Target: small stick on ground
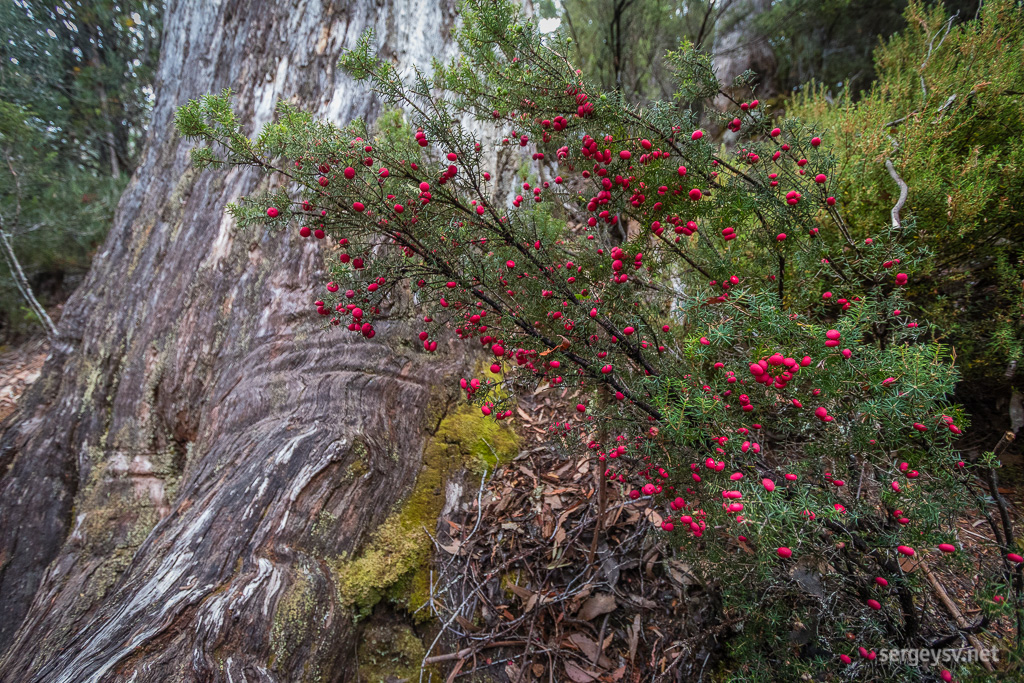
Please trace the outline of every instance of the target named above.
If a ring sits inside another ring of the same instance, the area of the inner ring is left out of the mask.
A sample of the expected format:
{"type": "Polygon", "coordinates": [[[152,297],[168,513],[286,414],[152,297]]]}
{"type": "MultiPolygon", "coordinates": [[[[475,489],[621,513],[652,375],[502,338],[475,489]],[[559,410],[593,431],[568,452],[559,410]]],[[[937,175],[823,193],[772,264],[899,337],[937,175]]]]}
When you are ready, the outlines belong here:
{"type": "Polygon", "coordinates": [[[431,656],[422,661],[427,665],[467,658],[472,655],[481,650],[499,647],[508,647],[522,645],[525,641],[517,640],[508,640],[504,641],[497,641],[475,645],[463,649],[453,653],[431,656]]]}
{"type": "MultiPolygon", "coordinates": [[[[956,605],[950,598],[940,582],[927,565],[922,559],[919,565],[938,597],[961,630],[969,630],[970,626],[956,605]]],[[[966,633],[965,636],[972,646],[981,654],[984,646],[974,634],[966,633]]],[[[979,656],[986,669],[990,672],[994,671],[991,663],[979,656]]]]}
{"type": "Polygon", "coordinates": [[[588,560],[588,564],[594,566],[600,533],[602,528],[605,511],[605,486],[604,477],[599,460],[595,460],[595,484],[598,501],[598,512],[595,524],[593,537],[591,543],[588,560]]]}

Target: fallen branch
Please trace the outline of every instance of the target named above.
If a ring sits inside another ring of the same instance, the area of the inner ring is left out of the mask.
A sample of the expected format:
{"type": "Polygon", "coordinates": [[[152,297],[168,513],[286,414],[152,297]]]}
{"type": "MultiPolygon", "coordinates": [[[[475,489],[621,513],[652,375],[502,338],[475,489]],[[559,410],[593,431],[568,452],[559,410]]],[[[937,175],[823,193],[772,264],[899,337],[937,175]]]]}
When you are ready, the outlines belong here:
{"type": "MultiPolygon", "coordinates": [[[[922,560],[919,565],[934,591],[946,609],[968,641],[981,655],[984,647],[977,636],[969,632],[971,626],[955,604],[950,598],[942,585],[932,572],[926,563],[922,560]]],[[[995,671],[991,664],[984,657],[979,657],[986,669],[990,672],[995,671]]]]}
{"type": "Polygon", "coordinates": [[[499,647],[509,647],[523,645],[526,641],[518,640],[507,640],[480,644],[464,648],[456,652],[429,657],[423,660],[424,665],[434,664],[468,658],[479,651],[499,647]]]}

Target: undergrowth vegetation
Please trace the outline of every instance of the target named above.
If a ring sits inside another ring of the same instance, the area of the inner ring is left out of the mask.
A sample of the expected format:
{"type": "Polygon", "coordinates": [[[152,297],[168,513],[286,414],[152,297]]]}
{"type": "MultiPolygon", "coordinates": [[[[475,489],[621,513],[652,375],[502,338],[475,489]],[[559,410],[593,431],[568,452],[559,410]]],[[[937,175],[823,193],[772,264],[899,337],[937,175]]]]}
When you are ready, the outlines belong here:
{"type": "Polygon", "coordinates": [[[840,203],[856,237],[867,236],[886,219],[895,200],[895,189],[881,159],[889,158],[909,186],[908,205],[915,219],[916,240],[932,254],[907,292],[909,297],[935,327],[935,336],[954,344],[960,357],[959,367],[972,378],[1005,383],[1007,368],[1024,357],[1024,197],[1024,120],[1019,103],[1024,95],[1024,48],[1019,37],[1024,31],[1024,15],[1014,3],[994,3],[983,8],[981,20],[954,25],[941,7],[909,6],[907,29],[882,45],[875,54],[878,79],[858,102],[844,95],[830,102],[824,89],[815,87],[795,98],[788,111],[796,117],[813,121],[827,133],[842,176],[840,203]]]}

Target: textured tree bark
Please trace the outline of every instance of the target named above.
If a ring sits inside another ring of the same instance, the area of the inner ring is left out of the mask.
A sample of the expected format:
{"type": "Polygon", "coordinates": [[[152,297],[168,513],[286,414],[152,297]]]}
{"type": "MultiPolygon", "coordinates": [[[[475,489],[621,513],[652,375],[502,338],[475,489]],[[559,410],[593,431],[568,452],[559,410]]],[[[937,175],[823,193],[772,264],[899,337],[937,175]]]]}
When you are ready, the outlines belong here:
{"type": "Polygon", "coordinates": [[[336,122],[375,115],[380,105],[334,67],[341,50],[369,26],[376,27],[386,55],[401,64],[424,63],[448,48],[453,4],[434,0],[220,0],[179,0],[168,7],[154,114],[144,159],[121,200],[112,231],[84,284],[68,303],[42,377],[0,430],[0,681],[349,680],[354,676],[353,627],[324,558],[357,552],[415,482],[425,442],[449,399],[436,389],[467,361],[454,345],[429,358],[408,343],[413,331],[397,312],[371,342],[324,329],[309,305],[319,292],[321,253],[296,234],[236,233],[223,205],[260,182],[250,171],[196,174],[171,126],[175,109],[189,98],[228,87],[236,89],[239,114],[255,128],[271,119],[275,101],[286,97],[336,122]],[[284,595],[306,609],[301,622],[282,629],[284,595]]]}

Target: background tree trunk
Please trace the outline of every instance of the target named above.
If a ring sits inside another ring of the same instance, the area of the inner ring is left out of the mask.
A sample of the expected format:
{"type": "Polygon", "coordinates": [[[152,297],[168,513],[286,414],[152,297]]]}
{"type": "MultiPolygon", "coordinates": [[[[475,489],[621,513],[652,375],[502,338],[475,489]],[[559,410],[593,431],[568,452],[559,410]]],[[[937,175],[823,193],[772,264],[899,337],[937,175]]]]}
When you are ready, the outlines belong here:
{"type": "Polygon", "coordinates": [[[370,25],[376,28],[386,56],[402,64],[425,64],[448,46],[454,3],[431,0],[176,1],[169,5],[147,151],[119,206],[114,226],[86,281],[68,303],[43,375],[3,427],[0,443],[0,681],[347,680],[354,674],[353,620],[338,595],[326,558],[356,552],[416,481],[425,441],[451,397],[436,390],[466,361],[454,345],[429,358],[410,344],[414,328],[396,314],[371,342],[322,327],[310,304],[320,292],[322,252],[295,233],[236,232],[223,206],[259,182],[249,170],[196,174],[172,125],[174,110],[188,99],[227,87],[236,88],[238,112],[255,129],[271,119],[275,102],[285,97],[335,122],[376,115],[380,105],[334,67],[341,50],[370,25]],[[305,615],[281,634],[284,604],[301,605],[305,615]]]}
{"type": "MultiPolygon", "coordinates": [[[[763,100],[776,92],[776,81],[777,61],[772,47],[767,37],[759,29],[757,22],[758,17],[772,8],[772,0],[740,0],[718,19],[718,27],[712,49],[714,71],[726,91],[732,93],[731,83],[748,69],[756,72],[757,96],[763,100]]],[[[714,103],[717,108],[724,110],[730,106],[729,100],[720,95],[714,103]]],[[[747,99],[748,91],[735,94],[743,100],[747,99]]]]}

